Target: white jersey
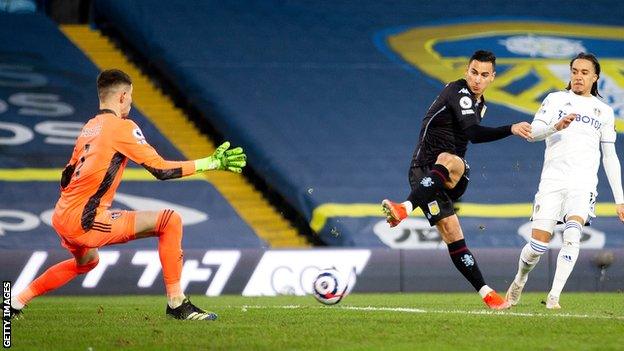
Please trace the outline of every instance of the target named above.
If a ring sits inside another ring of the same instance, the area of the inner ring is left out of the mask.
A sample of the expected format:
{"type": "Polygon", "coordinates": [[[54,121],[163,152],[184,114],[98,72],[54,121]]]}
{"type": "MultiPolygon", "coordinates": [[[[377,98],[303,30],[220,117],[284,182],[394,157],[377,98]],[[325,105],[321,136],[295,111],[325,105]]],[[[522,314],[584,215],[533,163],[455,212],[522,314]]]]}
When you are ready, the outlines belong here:
{"type": "Polygon", "coordinates": [[[614,116],[613,109],[594,96],[587,97],[577,95],[570,91],[561,91],[549,94],[544,100],[540,109],[534,117],[534,121],[540,121],[552,126],[565,116],[569,114],[577,114],[576,118],[568,127],[549,136],[546,140],[546,146],[539,190],[544,191],[548,189],[561,188],[581,190],[586,190],[596,193],[596,188],[598,181],[597,174],[600,162],[600,142],[614,143],[616,139],[616,133],[614,127],[614,116]]]}

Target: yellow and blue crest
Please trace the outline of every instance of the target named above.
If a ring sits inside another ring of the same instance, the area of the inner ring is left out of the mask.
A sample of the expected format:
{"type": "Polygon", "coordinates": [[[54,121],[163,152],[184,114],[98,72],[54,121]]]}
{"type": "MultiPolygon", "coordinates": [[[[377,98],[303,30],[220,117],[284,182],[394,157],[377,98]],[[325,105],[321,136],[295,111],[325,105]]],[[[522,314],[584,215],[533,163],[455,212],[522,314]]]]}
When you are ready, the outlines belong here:
{"type": "Polygon", "coordinates": [[[598,89],[604,101],[614,109],[616,131],[624,133],[624,27],[566,23],[513,20],[503,21],[488,21],[390,29],[377,34],[376,41],[379,48],[395,60],[444,83],[455,80],[464,75],[468,58],[477,49],[491,50],[497,57],[497,76],[486,94],[489,101],[531,115],[536,113],[542,100],[548,93],[564,89],[568,84],[570,59],[580,52],[592,52],[598,57],[601,65],[601,72],[598,89]]]}

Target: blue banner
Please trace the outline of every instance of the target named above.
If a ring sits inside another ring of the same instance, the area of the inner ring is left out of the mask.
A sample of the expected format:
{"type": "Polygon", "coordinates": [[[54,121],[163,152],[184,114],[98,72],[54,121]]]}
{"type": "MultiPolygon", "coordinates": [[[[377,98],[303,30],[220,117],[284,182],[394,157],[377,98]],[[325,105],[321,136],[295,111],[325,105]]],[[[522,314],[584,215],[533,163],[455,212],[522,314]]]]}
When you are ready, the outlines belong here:
{"type": "MultiPolygon", "coordinates": [[[[96,87],[96,78],[99,72],[95,65],[61,33],[56,24],[41,13],[29,14],[14,14],[0,13],[0,89],[0,168],[45,167],[63,168],[71,156],[75,139],[85,122],[96,114],[99,108],[96,87]]],[[[130,116],[141,128],[148,141],[166,158],[176,160],[184,159],[182,155],[138,110],[132,109],[130,116]]]]}
{"type": "MultiPolygon", "coordinates": [[[[241,218],[215,188],[209,182],[198,180],[188,181],[126,181],[121,183],[111,208],[131,210],[152,210],[173,209],[181,215],[184,225],[183,248],[259,248],[267,246],[241,218]]],[[[59,182],[12,182],[0,181],[0,249],[47,249],[60,247],[59,238],[50,224],[53,209],[59,196],[59,182]]],[[[157,239],[143,239],[123,244],[125,248],[157,248],[157,239]]]]}

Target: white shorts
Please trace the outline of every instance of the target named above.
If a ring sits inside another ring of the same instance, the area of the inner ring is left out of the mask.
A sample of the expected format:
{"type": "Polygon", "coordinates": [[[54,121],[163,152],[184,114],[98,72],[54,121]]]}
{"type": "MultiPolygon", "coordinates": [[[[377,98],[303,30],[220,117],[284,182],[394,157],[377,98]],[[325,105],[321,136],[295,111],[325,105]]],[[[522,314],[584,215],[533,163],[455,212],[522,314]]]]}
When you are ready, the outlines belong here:
{"type": "Polygon", "coordinates": [[[539,191],[535,196],[532,216],[530,220],[548,220],[565,223],[567,217],[575,215],[581,217],[586,223],[596,216],[594,211],[596,200],[596,193],[584,190],[575,190],[559,189],[551,191],[539,191]]]}

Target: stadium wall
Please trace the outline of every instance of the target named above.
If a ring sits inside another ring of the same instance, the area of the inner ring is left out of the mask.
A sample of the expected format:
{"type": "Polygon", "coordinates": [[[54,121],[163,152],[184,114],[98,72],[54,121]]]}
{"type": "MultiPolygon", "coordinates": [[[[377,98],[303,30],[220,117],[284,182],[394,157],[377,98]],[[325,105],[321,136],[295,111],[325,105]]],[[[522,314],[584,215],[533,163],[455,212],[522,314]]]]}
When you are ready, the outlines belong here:
{"type": "MultiPolygon", "coordinates": [[[[292,250],[199,250],[185,250],[185,260],[181,284],[187,294],[215,296],[229,294],[249,296],[304,295],[310,293],[313,280],[319,269],[335,267],[355,282],[354,292],[441,292],[470,291],[471,287],[462,279],[449,262],[445,250],[338,249],[292,250]]],[[[52,294],[58,295],[72,295],[164,294],[160,262],[156,250],[100,250],[100,263],[94,270],[76,279],[52,294]]],[[[565,291],[622,291],[624,287],[624,262],[617,257],[624,257],[624,249],[608,250],[582,250],[565,291]]],[[[0,257],[3,281],[9,279],[14,282],[13,291],[19,292],[37,275],[56,262],[67,258],[68,253],[58,250],[51,251],[1,250],[0,257]]],[[[516,272],[519,249],[477,249],[473,251],[477,258],[489,285],[498,290],[506,289],[516,272]]],[[[548,291],[555,268],[558,250],[550,250],[531,274],[531,278],[526,287],[526,291],[548,291]]]]}

